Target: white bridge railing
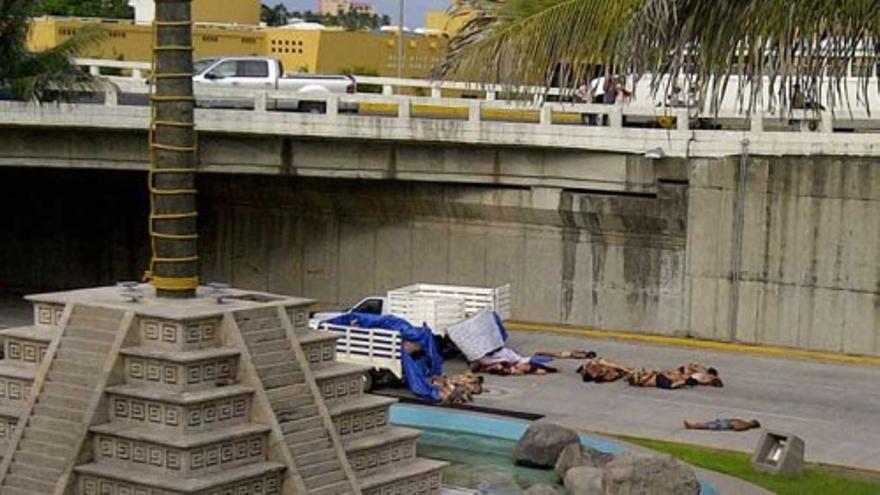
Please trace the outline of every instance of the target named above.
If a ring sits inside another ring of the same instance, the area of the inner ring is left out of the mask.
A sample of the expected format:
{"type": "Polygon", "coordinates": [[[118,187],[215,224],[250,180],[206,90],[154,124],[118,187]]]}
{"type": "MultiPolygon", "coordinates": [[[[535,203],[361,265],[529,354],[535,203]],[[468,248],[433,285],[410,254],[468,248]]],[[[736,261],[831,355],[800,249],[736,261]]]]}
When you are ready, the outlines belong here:
{"type": "MultiPolygon", "coordinates": [[[[862,107],[835,111],[794,110],[783,115],[771,112],[754,112],[750,115],[728,109],[705,117],[687,108],[639,106],[631,103],[607,105],[548,101],[555,91],[541,94],[528,87],[512,94],[499,87],[462,83],[384,78],[358,78],[359,93],[336,95],[297,94],[293,92],[197,87],[199,130],[224,134],[284,135],[334,139],[448,143],[508,147],[538,147],[642,155],[646,157],[712,157],[738,155],[748,146],[749,153],[757,155],[835,155],[880,157],[880,119],[862,107]]],[[[0,102],[0,125],[8,126],[143,129],[149,128],[149,85],[143,77],[149,70],[148,64],[98,60],[78,60],[89,72],[106,76],[110,83],[102,94],[76,95],[75,103],[35,105],[23,102],[0,102]]]]}
{"type": "MultiPolygon", "coordinates": [[[[557,88],[524,87],[513,89],[501,86],[462,82],[355,76],[359,88],[381,88],[381,94],[359,92],[354,95],[302,95],[281,91],[252,90],[236,88],[197,88],[196,94],[201,106],[262,112],[298,110],[302,101],[321,103],[307,106],[311,112],[335,116],[341,112],[384,116],[407,120],[417,118],[460,120],[471,122],[512,122],[542,125],[590,125],[613,128],[636,127],[683,131],[694,129],[760,132],[880,132],[880,120],[865,108],[853,108],[839,111],[793,110],[783,116],[776,112],[756,111],[749,115],[738,111],[724,110],[709,116],[698,115],[693,109],[678,107],[647,107],[621,103],[612,105],[545,101],[566,93],[557,88]]],[[[146,95],[150,88],[143,77],[150,69],[149,63],[90,59],[77,59],[77,63],[96,75],[112,70],[128,72],[126,76],[108,76],[115,86],[108,89],[104,104],[113,106],[122,104],[118,94],[146,95]]],[[[130,104],[145,104],[145,100],[129,99],[130,104]]]]}

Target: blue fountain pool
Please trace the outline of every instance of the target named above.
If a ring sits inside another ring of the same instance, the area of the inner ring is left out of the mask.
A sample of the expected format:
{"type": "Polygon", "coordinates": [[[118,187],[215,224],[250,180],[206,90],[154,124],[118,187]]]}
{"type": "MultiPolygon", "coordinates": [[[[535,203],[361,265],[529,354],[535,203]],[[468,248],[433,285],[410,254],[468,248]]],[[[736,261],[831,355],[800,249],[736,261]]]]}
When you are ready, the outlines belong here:
{"type": "MultiPolygon", "coordinates": [[[[391,408],[391,422],[396,425],[417,428],[424,432],[418,443],[418,454],[423,457],[446,461],[451,464],[442,472],[446,484],[477,490],[483,493],[501,495],[518,494],[534,484],[547,484],[560,486],[560,481],[553,471],[528,468],[515,465],[512,461],[512,453],[515,445],[530,423],[514,419],[442,409],[398,404],[391,408]]],[[[582,444],[607,453],[619,453],[625,449],[621,445],[585,434],[580,434],[582,444]]],[[[716,495],[715,489],[702,481],[702,495],[716,495]]]]}

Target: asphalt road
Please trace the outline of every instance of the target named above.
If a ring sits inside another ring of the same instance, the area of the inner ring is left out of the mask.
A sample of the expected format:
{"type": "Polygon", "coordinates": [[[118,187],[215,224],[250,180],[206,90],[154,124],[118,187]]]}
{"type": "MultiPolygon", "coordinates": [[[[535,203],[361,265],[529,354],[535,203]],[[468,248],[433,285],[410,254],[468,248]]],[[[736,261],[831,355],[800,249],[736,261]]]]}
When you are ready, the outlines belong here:
{"type": "Polygon", "coordinates": [[[517,377],[487,377],[488,393],[477,397],[474,404],[544,414],[549,420],[580,429],[603,433],[627,435],[691,443],[752,453],[760,435],[760,430],[739,433],[684,430],[682,419],[705,420],[722,417],[756,418],[768,429],[796,434],[805,440],[807,460],[869,469],[880,470],[880,367],[773,358],[748,354],[678,348],[532,332],[513,332],[510,344],[524,353],[547,350],[591,349],[620,363],[638,367],[673,367],[693,361],[716,367],[725,384],[723,388],[700,387],[673,391],[630,387],[624,382],[605,384],[583,383],[575,371],[578,361],[555,361],[562,370],[556,375],[517,377]]]}

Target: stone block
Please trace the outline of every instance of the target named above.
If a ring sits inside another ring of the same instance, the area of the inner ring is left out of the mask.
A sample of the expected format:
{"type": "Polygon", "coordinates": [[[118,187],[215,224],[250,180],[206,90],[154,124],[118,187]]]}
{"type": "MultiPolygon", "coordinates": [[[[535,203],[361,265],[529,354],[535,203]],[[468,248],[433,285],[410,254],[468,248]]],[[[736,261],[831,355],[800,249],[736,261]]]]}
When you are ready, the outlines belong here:
{"type": "Polygon", "coordinates": [[[801,438],[787,433],[764,431],[757,445],[752,457],[752,466],[757,470],[777,474],[788,475],[800,473],[803,469],[805,444],[801,438]]]}
{"type": "Polygon", "coordinates": [[[565,447],[571,444],[579,444],[579,437],[575,431],[552,423],[543,423],[539,422],[531,424],[515,446],[514,455],[515,461],[520,464],[541,467],[554,467],[559,456],[565,447]]]}
{"type": "Polygon", "coordinates": [[[564,486],[571,495],[602,495],[605,493],[603,489],[603,470],[599,468],[586,466],[571,467],[564,476],[564,486]]]}

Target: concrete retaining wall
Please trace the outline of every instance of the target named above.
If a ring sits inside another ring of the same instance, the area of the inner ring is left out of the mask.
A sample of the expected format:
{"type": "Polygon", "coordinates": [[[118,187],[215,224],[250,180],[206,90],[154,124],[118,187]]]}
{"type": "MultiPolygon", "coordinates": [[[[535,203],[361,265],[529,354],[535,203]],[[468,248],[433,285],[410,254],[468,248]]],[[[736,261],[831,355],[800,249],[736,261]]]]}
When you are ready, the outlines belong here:
{"type": "Polygon", "coordinates": [[[748,160],[744,194],[738,195],[737,159],[691,162],[688,249],[688,278],[690,282],[690,329],[695,335],[720,339],[727,339],[851,353],[880,354],[880,167],[871,160],[819,158],[760,158],[748,160]],[[743,221],[739,283],[733,284],[735,221],[738,201],[742,201],[743,221]]]}
{"type": "MultiPolygon", "coordinates": [[[[764,343],[880,356],[880,167],[866,160],[818,158],[752,158],[747,161],[744,194],[738,194],[738,158],[718,160],[664,161],[656,163],[656,194],[365,180],[315,179],[287,176],[201,174],[200,178],[203,279],[230,282],[237,286],[318,298],[328,304],[348,304],[366,295],[418,281],[484,285],[512,283],[516,319],[764,343]],[[739,244],[736,239],[737,214],[741,206],[743,226],[739,244]]],[[[0,172],[4,228],[0,243],[0,289],[37,290],[95,285],[139,277],[147,265],[145,176],[141,173],[4,169],[0,172]]]]}
{"type": "Polygon", "coordinates": [[[685,251],[687,203],[685,185],[661,186],[659,195],[591,194],[548,188],[521,189],[383,182],[304,181],[222,176],[212,178],[201,191],[211,209],[202,217],[211,222],[202,252],[207,255],[203,272],[210,278],[232,281],[233,285],[306,295],[331,303],[354,303],[361,297],[418,281],[481,285],[512,283],[514,318],[535,321],[558,322],[642,331],[684,332],[686,328],[685,251]]]}

